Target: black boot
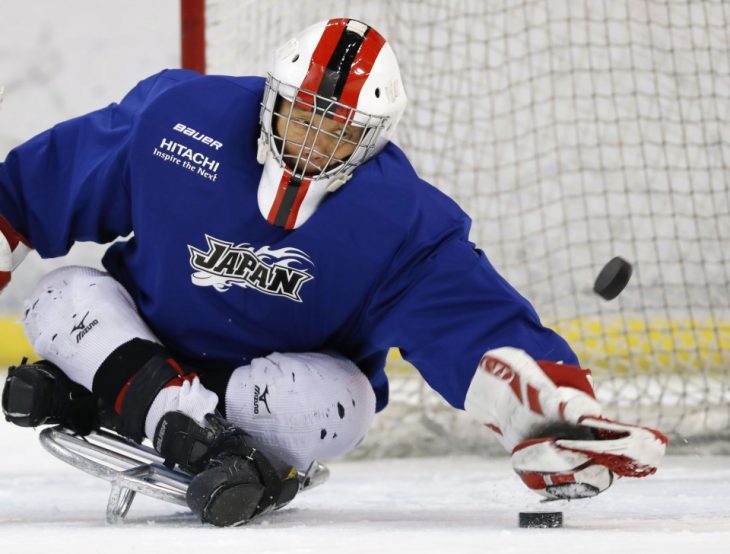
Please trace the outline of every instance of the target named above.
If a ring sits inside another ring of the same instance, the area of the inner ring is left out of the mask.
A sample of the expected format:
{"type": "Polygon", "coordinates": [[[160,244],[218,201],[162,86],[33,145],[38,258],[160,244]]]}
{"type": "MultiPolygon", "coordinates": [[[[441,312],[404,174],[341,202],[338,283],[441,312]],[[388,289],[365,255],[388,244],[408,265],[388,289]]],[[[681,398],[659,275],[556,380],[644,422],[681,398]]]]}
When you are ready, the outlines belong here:
{"type": "Polygon", "coordinates": [[[58,367],[44,360],[29,364],[24,358],[20,365],[9,368],[2,395],[2,409],[7,421],[23,427],[33,427],[49,424],[60,424],[80,434],[85,435],[98,426],[97,398],[82,386],[71,381],[58,367]]]}
{"type": "Polygon", "coordinates": [[[191,418],[180,412],[171,412],[164,415],[157,427],[154,442],[155,448],[165,459],[166,465],[172,466],[177,465],[182,469],[195,475],[187,490],[187,502],[192,511],[198,515],[203,522],[219,526],[241,525],[254,517],[283,506],[292,500],[298,491],[299,483],[296,470],[292,467],[277,463],[277,467],[259,451],[247,444],[245,433],[219,416],[211,414],[206,416],[206,427],[201,427],[191,418]]]}

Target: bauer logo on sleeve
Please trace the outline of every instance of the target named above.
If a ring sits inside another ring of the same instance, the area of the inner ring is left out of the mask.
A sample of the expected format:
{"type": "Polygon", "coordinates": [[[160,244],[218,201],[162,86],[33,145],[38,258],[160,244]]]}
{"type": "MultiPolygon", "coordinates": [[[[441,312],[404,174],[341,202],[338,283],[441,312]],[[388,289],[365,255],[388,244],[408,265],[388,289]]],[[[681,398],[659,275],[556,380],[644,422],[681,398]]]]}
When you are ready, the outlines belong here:
{"type": "Polygon", "coordinates": [[[198,286],[212,286],[217,290],[224,292],[235,286],[254,289],[265,294],[282,297],[302,303],[300,292],[303,285],[314,277],[310,273],[314,266],[308,255],[303,251],[293,248],[271,249],[268,245],[256,248],[248,244],[236,244],[205,235],[207,250],[201,250],[188,245],[191,266],[196,270],[192,276],[192,283],[198,286]]]}
{"type": "Polygon", "coordinates": [[[195,175],[213,182],[217,181],[220,162],[208,150],[218,151],[223,147],[223,143],[215,139],[181,123],[173,125],[173,130],[198,143],[193,143],[194,148],[173,138],[162,137],[158,145],[153,148],[152,154],[163,161],[186,170],[195,175]],[[204,151],[199,151],[201,147],[204,151]]]}

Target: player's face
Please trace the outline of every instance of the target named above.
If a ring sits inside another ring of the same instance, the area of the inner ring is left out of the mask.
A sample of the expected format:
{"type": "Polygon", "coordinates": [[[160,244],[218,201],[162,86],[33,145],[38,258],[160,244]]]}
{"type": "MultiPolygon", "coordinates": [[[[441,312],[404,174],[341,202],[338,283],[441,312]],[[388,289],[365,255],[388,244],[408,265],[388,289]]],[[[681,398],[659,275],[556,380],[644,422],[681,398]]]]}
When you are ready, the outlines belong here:
{"type": "Polygon", "coordinates": [[[274,124],[274,133],[283,140],[283,153],[286,164],[297,173],[314,174],[338,165],[347,159],[354,152],[364,130],[328,116],[324,117],[309,110],[297,106],[288,101],[281,99],[277,111],[281,116],[276,118],[274,124]]]}

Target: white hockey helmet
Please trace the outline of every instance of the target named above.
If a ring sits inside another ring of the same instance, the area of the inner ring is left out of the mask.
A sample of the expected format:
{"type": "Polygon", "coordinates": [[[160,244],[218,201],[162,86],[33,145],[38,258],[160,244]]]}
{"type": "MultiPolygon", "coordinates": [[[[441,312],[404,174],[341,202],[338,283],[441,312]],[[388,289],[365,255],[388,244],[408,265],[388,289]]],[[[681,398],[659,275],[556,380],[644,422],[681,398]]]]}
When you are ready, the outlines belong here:
{"type": "Polygon", "coordinates": [[[271,224],[290,229],[296,228],[309,218],[328,192],[334,191],[347,181],[356,167],[377,154],[389,140],[405,108],[407,102],[397,61],[391,47],[375,29],[357,20],[340,18],[320,22],[306,29],[277,49],[272,70],[268,75],[261,111],[261,128],[257,158],[264,168],[258,191],[258,203],[262,214],[271,224]]]}

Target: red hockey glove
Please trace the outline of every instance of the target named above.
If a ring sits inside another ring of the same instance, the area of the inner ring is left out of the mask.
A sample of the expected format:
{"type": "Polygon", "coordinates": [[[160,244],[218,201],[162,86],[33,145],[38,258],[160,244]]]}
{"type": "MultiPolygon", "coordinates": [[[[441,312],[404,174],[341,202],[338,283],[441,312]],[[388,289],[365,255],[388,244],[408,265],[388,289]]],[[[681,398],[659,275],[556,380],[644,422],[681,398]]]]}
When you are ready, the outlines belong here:
{"type": "Polygon", "coordinates": [[[10,281],[11,277],[11,273],[21,262],[32,248],[28,240],[16,231],[8,221],[0,214],[0,291],[5,288],[10,281]]]}
{"type": "Polygon", "coordinates": [[[527,485],[538,493],[553,498],[593,496],[609,487],[613,480],[613,475],[641,477],[653,473],[664,452],[667,439],[661,433],[647,428],[623,424],[603,418],[601,408],[594,395],[589,371],[577,367],[549,362],[537,362],[523,351],[514,348],[504,347],[487,352],[482,359],[470,385],[465,401],[465,411],[495,432],[506,450],[513,453],[513,467],[527,485]]]}

